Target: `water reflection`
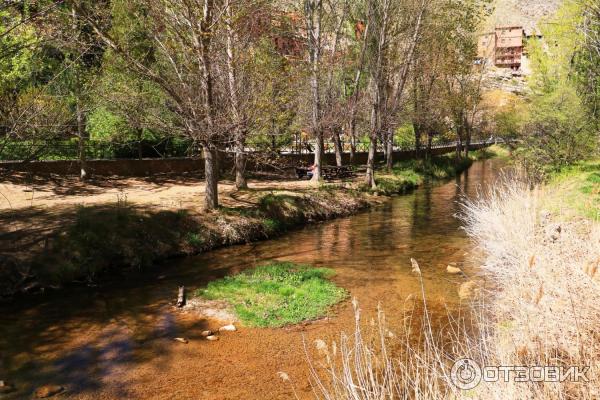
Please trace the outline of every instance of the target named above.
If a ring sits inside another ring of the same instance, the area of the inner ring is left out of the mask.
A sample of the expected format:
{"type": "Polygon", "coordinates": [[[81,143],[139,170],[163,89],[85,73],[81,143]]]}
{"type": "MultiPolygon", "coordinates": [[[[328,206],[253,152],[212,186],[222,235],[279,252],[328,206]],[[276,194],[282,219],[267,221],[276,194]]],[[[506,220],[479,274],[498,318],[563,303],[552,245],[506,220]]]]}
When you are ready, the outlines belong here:
{"type": "MultiPolygon", "coordinates": [[[[185,398],[288,398],[286,389],[271,379],[278,370],[292,371],[301,383],[307,374],[300,333],[293,330],[244,330],[227,342],[205,346],[206,342],[191,343],[188,347],[174,347],[171,338],[178,335],[194,339],[213,322],[174,315],[169,305],[180,283],[192,289],[202,287],[209,281],[275,259],[332,267],[337,273],[334,280],[358,298],[363,310],[374,310],[381,301],[392,325],[401,317],[406,298],[420,290],[419,280],[410,273],[410,257],[417,259],[421,266],[431,307],[443,310],[458,304],[457,287],[461,278],[447,276],[445,270],[448,263],[456,263],[468,273],[475,268],[474,261],[465,255],[472,249],[455,216],[462,195],[472,196],[484,186],[493,182],[501,166],[493,161],[477,162],[468,172],[443,185],[426,185],[412,194],[395,198],[373,211],[348,218],[307,227],[276,240],[223,249],[201,256],[169,263],[168,268],[150,277],[143,276],[96,290],[84,288],[49,298],[41,304],[25,304],[0,310],[0,378],[15,382],[20,389],[12,398],[29,395],[36,385],[50,382],[68,385],[70,396],[77,398],[97,398],[100,393],[107,398],[140,397],[174,398],[166,379],[185,398]],[[205,369],[202,374],[189,375],[210,365],[227,362],[227,368],[205,369]],[[165,279],[157,280],[157,275],[168,275],[165,279]]],[[[336,309],[337,316],[325,323],[300,328],[310,337],[335,337],[354,323],[351,308],[347,302],[336,309]]]]}

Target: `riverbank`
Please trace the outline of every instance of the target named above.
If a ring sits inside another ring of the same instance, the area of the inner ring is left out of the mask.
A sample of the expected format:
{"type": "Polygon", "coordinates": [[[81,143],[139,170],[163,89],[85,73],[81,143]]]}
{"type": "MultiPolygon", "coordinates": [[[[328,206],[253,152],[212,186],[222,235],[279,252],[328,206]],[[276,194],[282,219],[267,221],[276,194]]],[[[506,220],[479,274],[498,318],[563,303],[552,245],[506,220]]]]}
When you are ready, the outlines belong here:
{"type": "MultiPolygon", "coordinates": [[[[399,339],[387,337],[388,327],[383,314],[379,311],[377,329],[369,331],[356,307],[356,330],[347,343],[342,343],[339,354],[320,367],[325,369],[327,380],[315,375],[318,391],[323,397],[346,397],[355,392],[384,393],[400,398],[431,399],[597,399],[600,395],[600,336],[597,329],[600,320],[600,160],[578,163],[554,174],[546,184],[532,190],[528,182],[505,176],[481,196],[463,199],[462,218],[467,232],[482,255],[482,266],[464,275],[461,288],[469,286],[468,296],[461,295],[467,314],[452,318],[442,329],[436,329],[429,315],[415,315],[415,307],[432,307],[432,293],[423,286],[416,306],[410,307],[405,319],[416,323],[416,331],[410,323],[397,334],[399,339]],[[377,366],[372,365],[369,357],[353,357],[354,353],[379,356],[377,366]],[[374,379],[368,374],[374,369],[385,371],[374,379]],[[357,361],[344,363],[342,368],[337,367],[340,359],[352,359],[357,361]]],[[[423,283],[431,278],[426,265],[413,260],[413,272],[423,283]]]]}
{"type": "Polygon", "coordinates": [[[532,191],[528,184],[508,181],[487,199],[466,203],[466,216],[467,230],[487,256],[480,273],[487,287],[482,294],[486,302],[486,311],[474,305],[474,312],[482,316],[487,327],[480,326],[479,351],[470,355],[487,365],[556,366],[565,369],[576,366],[582,368],[589,367],[584,379],[536,382],[485,382],[472,391],[476,398],[599,398],[600,376],[597,367],[600,363],[600,337],[597,329],[600,323],[600,222],[600,160],[578,163],[553,175],[547,184],[532,191]]]}
{"type": "Polygon", "coordinates": [[[460,302],[457,292],[463,279],[446,271],[451,263],[471,275],[479,266],[471,262],[472,246],[455,216],[460,210],[458,202],[463,196],[475,197],[476,193],[494,182],[505,163],[497,160],[474,162],[468,171],[446,182],[423,186],[405,195],[388,198],[379,196],[385,203],[352,216],[298,228],[272,239],[219,249],[195,256],[178,258],[161,262],[159,267],[100,282],[98,287],[79,285],[40,296],[20,296],[10,304],[0,304],[0,378],[17,388],[7,399],[29,398],[37,388],[50,384],[67,387],[64,398],[82,400],[105,398],[171,399],[175,397],[206,399],[261,399],[286,400],[294,397],[290,385],[279,378],[278,371],[288,374],[301,400],[314,399],[304,345],[312,352],[316,341],[339,341],[341,332],[350,332],[355,320],[351,301],[343,301],[329,309],[324,318],[281,328],[252,328],[236,322],[237,331],[221,333],[218,341],[208,341],[200,334],[208,330],[215,332],[233,320],[190,310],[178,310],[173,307],[178,287],[184,284],[189,295],[205,289],[213,282],[274,262],[288,262],[333,270],[336,274],[327,279],[349,293],[349,299],[358,299],[367,324],[380,303],[385,309],[390,330],[397,335],[402,331],[407,300],[419,295],[419,282],[411,271],[410,257],[418,259],[427,278],[424,283],[430,296],[429,308],[435,329],[446,325],[448,309],[458,310],[460,302]],[[190,342],[184,345],[173,338],[185,338],[190,342]]]}
{"type": "MultiPolygon", "coordinates": [[[[3,265],[0,292],[4,297],[24,292],[38,292],[48,288],[60,288],[71,283],[96,283],[108,277],[123,275],[130,271],[146,270],[169,258],[202,253],[220,247],[271,238],[297,226],[351,215],[386,201],[381,195],[404,193],[419,186],[424,180],[452,177],[468,168],[472,160],[489,153],[474,152],[472,158],[456,165],[449,156],[435,158],[430,162],[413,162],[398,165],[391,174],[378,173],[377,177],[381,190],[375,193],[361,190],[361,178],[313,187],[308,182],[268,181],[251,182],[250,190],[222,192],[224,208],[206,214],[197,205],[202,203],[196,194],[196,181],[155,182],[152,187],[164,200],[166,190],[170,203],[150,205],[144,201],[148,195],[139,181],[132,184],[134,191],[128,191],[129,186],[121,185],[116,195],[116,201],[107,202],[104,189],[96,187],[79,187],[74,195],[85,201],[74,204],[68,204],[69,193],[60,193],[61,199],[49,195],[47,202],[38,194],[36,206],[9,209],[1,214],[4,230],[2,234],[3,243],[0,261],[3,265]],[[81,191],[99,191],[99,202],[94,202],[90,195],[81,197],[81,191]]],[[[32,191],[32,204],[36,194],[32,191]]]]}

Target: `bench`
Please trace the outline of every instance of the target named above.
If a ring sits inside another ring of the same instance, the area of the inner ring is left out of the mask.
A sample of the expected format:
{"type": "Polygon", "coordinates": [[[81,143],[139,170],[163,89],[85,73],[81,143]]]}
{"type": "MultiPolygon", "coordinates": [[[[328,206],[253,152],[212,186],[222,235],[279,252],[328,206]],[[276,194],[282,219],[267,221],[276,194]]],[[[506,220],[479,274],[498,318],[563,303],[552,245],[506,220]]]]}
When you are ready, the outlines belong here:
{"type": "Polygon", "coordinates": [[[299,180],[308,179],[310,179],[309,175],[308,177],[309,168],[301,167],[296,167],[295,170],[296,175],[299,180]]]}
{"type": "Polygon", "coordinates": [[[325,180],[329,180],[349,178],[354,177],[354,168],[347,166],[326,166],[322,168],[322,174],[325,180]]]}
{"type": "MultiPolygon", "coordinates": [[[[325,180],[333,180],[338,179],[349,178],[354,177],[354,168],[347,166],[323,166],[322,169],[322,175],[325,180]]],[[[310,179],[309,172],[312,171],[308,168],[300,167],[296,167],[295,170],[297,178],[301,180],[304,179],[310,179]]]]}

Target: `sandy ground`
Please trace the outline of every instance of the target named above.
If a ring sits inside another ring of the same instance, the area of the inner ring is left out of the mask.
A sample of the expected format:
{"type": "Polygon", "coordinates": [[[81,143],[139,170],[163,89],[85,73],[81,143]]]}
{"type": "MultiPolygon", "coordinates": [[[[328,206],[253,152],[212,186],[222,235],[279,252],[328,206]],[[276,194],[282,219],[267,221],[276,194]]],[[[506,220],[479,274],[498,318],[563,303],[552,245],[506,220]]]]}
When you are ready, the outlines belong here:
{"type": "MultiPolygon", "coordinates": [[[[167,176],[152,178],[104,178],[92,179],[84,183],[73,177],[62,177],[34,178],[17,175],[0,182],[0,212],[30,207],[43,208],[66,208],[78,205],[113,204],[126,202],[146,207],[162,209],[201,209],[204,201],[205,186],[203,180],[196,177],[167,176]]],[[[226,180],[220,182],[219,186],[220,204],[227,207],[240,207],[252,205],[257,196],[252,196],[252,192],[260,192],[272,190],[302,190],[311,188],[311,182],[307,181],[266,179],[266,180],[249,180],[249,190],[239,194],[235,189],[234,182],[226,180]]]]}

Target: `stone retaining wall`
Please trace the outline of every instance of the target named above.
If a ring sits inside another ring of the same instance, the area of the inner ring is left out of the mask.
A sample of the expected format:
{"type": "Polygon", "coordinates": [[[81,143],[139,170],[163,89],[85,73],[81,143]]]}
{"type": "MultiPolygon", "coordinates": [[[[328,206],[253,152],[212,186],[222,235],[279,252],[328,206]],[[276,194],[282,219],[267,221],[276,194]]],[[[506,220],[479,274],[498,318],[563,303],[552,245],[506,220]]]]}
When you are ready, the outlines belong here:
{"type": "MultiPolygon", "coordinates": [[[[171,159],[149,159],[87,160],[87,174],[99,176],[129,176],[133,177],[163,174],[203,173],[204,169],[204,160],[200,158],[175,158],[171,159]]],[[[57,161],[6,162],[0,162],[0,170],[32,173],[38,175],[58,174],[63,175],[79,175],[79,162],[75,160],[59,160],[57,161]]],[[[287,166],[291,169],[295,166],[302,164],[311,164],[314,157],[312,154],[284,154],[280,156],[279,164],[287,166]]],[[[233,170],[233,158],[228,154],[222,152],[219,160],[221,171],[233,170]]],[[[273,170],[275,168],[249,161],[247,167],[248,171],[266,171],[273,170]]],[[[414,157],[414,151],[396,151],[394,155],[394,160],[406,160],[414,157]]],[[[455,146],[448,146],[431,149],[434,155],[441,155],[455,151],[455,146]]],[[[355,153],[354,165],[364,165],[367,161],[368,153],[355,153]]],[[[325,163],[329,165],[335,165],[335,154],[327,153],[325,157],[325,163]]],[[[479,149],[487,146],[482,144],[476,144],[471,146],[473,150],[479,149]]],[[[344,165],[349,163],[349,154],[343,154],[344,165]]],[[[377,160],[383,160],[383,153],[378,153],[377,160]]]]}

